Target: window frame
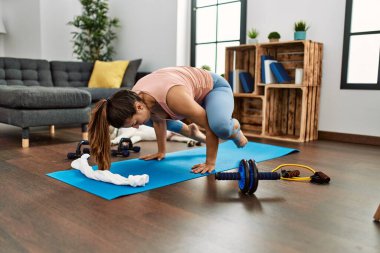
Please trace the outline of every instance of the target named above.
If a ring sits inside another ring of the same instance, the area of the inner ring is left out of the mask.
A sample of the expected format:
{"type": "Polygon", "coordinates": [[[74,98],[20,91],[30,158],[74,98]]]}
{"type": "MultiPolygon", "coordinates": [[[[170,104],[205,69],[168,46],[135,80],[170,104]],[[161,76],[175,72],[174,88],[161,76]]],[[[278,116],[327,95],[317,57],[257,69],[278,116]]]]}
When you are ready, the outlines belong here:
{"type": "MultiPolygon", "coordinates": [[[[239,40],[235,40],[217,41],[217,37],[215,41],[195,44],[196,34],[196,0],[191,0],[191,43],[190,48],[191,52],[190,53],[190,65],[195,67],[196,59],[196,45],[216,44],[226,42],[230,42],[237,41],[239,40]]],[[[218,8],[218,6],[228,4],[235,2],[241,2],[240,28],[240,37],[239,41],[241,45],[246,43],[247,11],[247,0],[235,0],[225,3],[218,3],[210,5],[203,6],[198,8],[205,8],[215,6],[218,8]]],[[[218,57],[217,50],[217,45],[216,47],[215,62],[215,66],[217,66],[218,57]]],[[[218,24],[218,15],[217,17],[216,24],[218,24]]]]}
{"type": "Polygon", "coordinates": [[[343,50],[342,61],[341,84],[340,89],[345,89],[368,90],[380,90],[380,49],[379,52],[379,59],[378,74],[377,83],[347,83],[349,53],[351,36],[360,35],[380,34],[380,30],[376,31],[362,32],[351,32],[352,11],[353,5],[353,0],[346,0],[345,20],[344,33],[343,50]]]}

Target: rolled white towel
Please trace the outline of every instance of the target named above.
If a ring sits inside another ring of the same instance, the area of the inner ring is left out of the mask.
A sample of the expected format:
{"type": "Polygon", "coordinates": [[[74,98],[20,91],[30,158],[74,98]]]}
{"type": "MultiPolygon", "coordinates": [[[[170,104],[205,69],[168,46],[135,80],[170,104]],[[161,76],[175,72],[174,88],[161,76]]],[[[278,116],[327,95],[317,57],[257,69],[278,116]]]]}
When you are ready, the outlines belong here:
{"type": "Polygon", "coordinates": [[[71,162],[71,167],[78,170],[87,177],[95,180],[110,183],[117,185],[129,185],[133,187],[140,186],[145,186],[149,181],[149,177],[147,174],[139,175],[129,175],[128,178],[122,176],[118,174],[115,174],[108,170],[93,170],[91,166],[89,166],[88,162],[89,154],[83,154],[81,157],[71,162]]]}

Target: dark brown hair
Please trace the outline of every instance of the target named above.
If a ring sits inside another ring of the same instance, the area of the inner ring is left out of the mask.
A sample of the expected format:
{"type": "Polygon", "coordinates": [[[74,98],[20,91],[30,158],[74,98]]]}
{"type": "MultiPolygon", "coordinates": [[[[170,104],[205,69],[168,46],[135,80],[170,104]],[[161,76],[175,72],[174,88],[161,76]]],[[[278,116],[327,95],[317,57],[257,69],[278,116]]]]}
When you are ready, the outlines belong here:
{"type": "Polygon", "coordinates": [[[89,141],[91,149],[91,154],[95,159],[98,164],[98,168],[101,170],[110,169],[110,148],[111,150],[110,140],[109,125],[118,128],[123,127],[125,120],[131,117],[136,113],[135,104],[137,101],[141,102],[142,100],[135,92],[128,90],[120,90],[108,99],[103,99],[98,102],[92,112],[89,124],[88,135],[89,133],[89,141]]]}

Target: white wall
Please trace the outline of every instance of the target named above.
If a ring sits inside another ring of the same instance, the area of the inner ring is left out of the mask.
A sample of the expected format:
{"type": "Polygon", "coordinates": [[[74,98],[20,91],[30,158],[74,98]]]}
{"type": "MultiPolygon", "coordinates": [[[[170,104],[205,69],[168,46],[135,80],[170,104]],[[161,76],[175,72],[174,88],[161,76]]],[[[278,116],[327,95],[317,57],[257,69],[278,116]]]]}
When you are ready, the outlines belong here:
{"type": "Polygon", "coordinates": [[[345,0],[322,0],[318,1],[310,0],[290,0],[286,1],[280,0],[248,0],[247,21],[247,29],[254,27],[260,30],[259,41],[264,42],[268,41],[267,36],[270,31],[278,31],[284,41],[293,39],[293,26],[295,21],[302,19],[310,23],[311,27],[307,34],[307,39],[322,42],[324,46],[322,81],[319,123],[319,130],[334,132],[376,136],[380,136],[380,91],[346,90],[340,90],[340,78],[341,74],[345,7],[345,0]]]}
{"type": "Polygon", "coordinates": [[[31,58],[53,60],[72,60],[75,58],[72,54],[72,44],[70,41],[72,37],[70,33],[72,28],[66,24],[76,15],[80,13],[81,6],[78,0],[63,0],[59,1],[39,0],[1,0],[2,7],[1,12],[7,28],[7,34],[3,35],[4,41],[3,56],[14,57],[31,58]]]}
{"type": "MultiPolygon", "coordinates": [[[[282,40],[293,40],[293,25],[296,20],[304,19],[311,24],[311,28],[308,32],[308,38],[317,41],[324,43],[323,71],[321,95],[319,130],[344,133],[380,136],[380,91],[340,90],[340,82],[343,39],[345,0],[323,0],[319,1],[309,0],[248,0],[247,28],[256,27],[260,32],[259,41],[267,41],[266,35],[270,32],[276,30],[282,35],[282,40]]],[[[180,15],[177,10],[184,12],[184,6],[190,7],[189,0],[110,0],[110,16],[117,16],[121,22],[121,27],[118,32],[118,39],[115,43],[116,59],[126,59],[143,58],[143,63],[139,71],[151,71],[159,68],[178,64],[182,65],[189,62],[189,46],[185,44],[190,38],[190,25],[183,23],[191,19],[180,15]],[[177,49],[177,41],[181,43],[177,49]]],[[[0,0],[0,11],[8,32],[4,37],[4,55],[12,57],[40,58],[52,60],[67,60],[72,59],[71,28],[65,24],[80,12],[81,8],[77,0],[0,0]]]]}
{"type": "Polygon", "coordinates": [[[40,19],[41,41],[41,56],[40,58],[48,60],[72,60],[77,58],[73,53],[73,43],[71,42],[72,38],[71,32],[74,30],[73,26],[69,26],[67,23],[73,20],[75,16],[80,15],[81,11],[81,6],[79,0],[64,0],[58,1],[44,0],[40,0],[40,19]]]}
{"type": "Polygon", "coordinates": [[[117,58],[132,59],[139,58],[143,59],[140,71],[150,71],[169,66],[174,66],[176,63],[177,5],[177,0],[110,0],[110,16],[119,18],[121,25],[118,35],[118,39],[115,44],[115,48],[117,52],[117,58]]]}
{"type": "MultiPolygon", "coordinates": [[[[72,37],[70,33],[74,28],[66,23],[81,13],[81,6],[78,0],[1,0],[3,7],[0,11],[3,15],[9,31],[4,42],[4,55],[11,57],[40,58],[50,60],[72,60],[76,58],[72,53],[72,37]]],[[[110,17],[119,17],[121,26],[118,30],[118,40],[114,42],[116,52],[115,59],[131,59],[142,58],[143,61],[139,71],[152,71],[159,68],[176,65],[177,13],[177,0],[109,0],[110,17]]]]}
{"type": "MultiPolygon", "coordinates": [[[[0,34],[0,56],[4,56],[4,35],[2,34],[0,34]]],[[[2,1],[0,0],[0,21],[1,23],[3,18],[2,11],[3,7],[2,6],[2,1]]],[[[7,29],[7,27],[4,28],[7,29]]]]}
{"type": "Polygon", "coordinates": [[[2,0],[2,14],[4,23],[7,28],[7,33],[4,37],[4,55],[8,56],[24,58],[40,58],[41,54],[41,44],[40,37],[41,39],[40,26],[40,0],[2,0]]]}
{"type": "Polygon", "coordinates": [[[190,44],[191,36],[191,12],[189,11],[191,7],[191,0],[179,0],[177,8],[177,40],[176,63],[177,66],[183,66],[190,65],[190,58],[191,42],[190,44]]]}

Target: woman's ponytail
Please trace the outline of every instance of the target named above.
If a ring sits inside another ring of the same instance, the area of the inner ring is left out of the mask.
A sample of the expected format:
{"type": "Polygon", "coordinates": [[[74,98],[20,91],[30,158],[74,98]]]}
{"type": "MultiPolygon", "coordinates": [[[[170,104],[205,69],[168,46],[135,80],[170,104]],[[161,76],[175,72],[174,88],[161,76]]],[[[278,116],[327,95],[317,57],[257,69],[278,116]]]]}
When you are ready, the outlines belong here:
{"type": "Polygon", "coordinates": [[[95,159],[98,165],[98,170],[106,170],[110,168],[110,162],[111,164],[110,152],[111,146],[110,141],[109,124],[107,118],[107,100],[103,99],[98,102],[92,112],[89,124],[88,135],[89,133],[89,141],[91,150],[91,154],[95,159]]]}
{"type": "Polygon", "coordinates": [[[109,169],[111,159],[110,155],[111,149],[109,127],[110,125],[116,128],[120,128],[124,126],[125,120],[132,117],[136,112],[135,103],[142,100],[135,92],[122,89],[107,99],[103,99],[98,102],[92,112],[89,124],[88,135],[89,133],[89,141],[91,149],[91,154],[96,160],[99,169],[102,170],[109,169]]]}

